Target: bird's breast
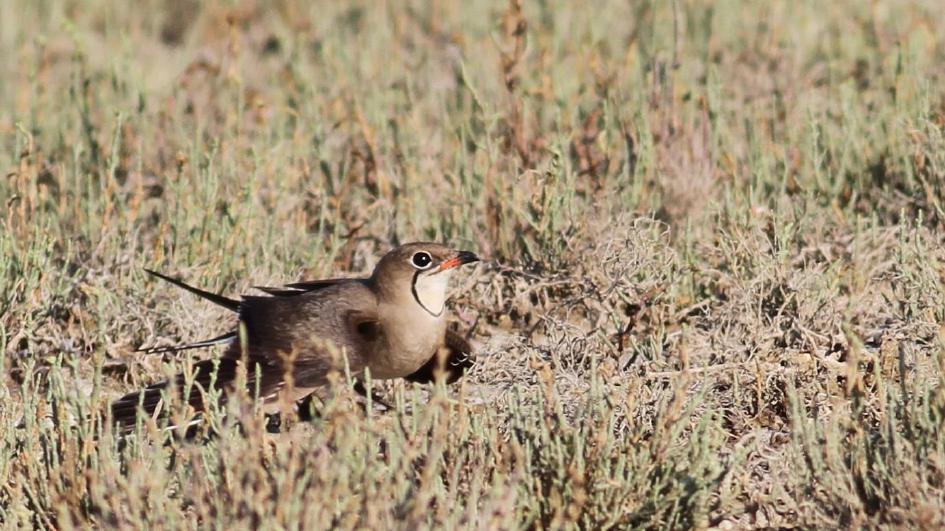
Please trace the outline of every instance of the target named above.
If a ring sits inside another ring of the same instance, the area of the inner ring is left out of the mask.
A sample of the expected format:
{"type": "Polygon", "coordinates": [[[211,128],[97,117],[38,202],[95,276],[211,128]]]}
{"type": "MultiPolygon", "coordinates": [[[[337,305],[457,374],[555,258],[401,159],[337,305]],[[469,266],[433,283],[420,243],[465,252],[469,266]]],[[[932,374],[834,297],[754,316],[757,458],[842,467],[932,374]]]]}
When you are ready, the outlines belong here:
{"type": "Polygon", "coordinates": [[[446,326],[445,316],[433,316],[422,309],[418,304],[416,308],[400,306],[380,309],[385,339],[378,345],[378,351],[373,353],[369,362],[372,378],[387,379],[404,377],[414,372],[433,356],[437,348],[442,344],[446,326]]]}

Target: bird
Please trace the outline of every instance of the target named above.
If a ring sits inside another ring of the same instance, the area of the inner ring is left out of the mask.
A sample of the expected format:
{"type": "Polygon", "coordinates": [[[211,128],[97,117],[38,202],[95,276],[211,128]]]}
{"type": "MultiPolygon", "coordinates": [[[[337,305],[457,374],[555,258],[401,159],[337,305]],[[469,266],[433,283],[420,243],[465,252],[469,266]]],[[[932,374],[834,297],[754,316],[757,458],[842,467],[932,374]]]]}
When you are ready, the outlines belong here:
{"type": "Polygon", "coordinates": [[[395,247],[382,257],[368,278],[335,278],[297,282],[280,287],[256,287],[266,295],[244,295],[237,300],[197,288],[169,276],[145,268],[148,273],[238,314],[238,324],[233,330],[211,339],[178,346],[138,349],[150,353],[172,352],[220,344],[228,345],[221,357],[196,362],[191,375],[193,385],[187,386],[188,377],[183,374],[122,396],[111,404],[112,421],[125,431],[133,429],[140,411],[152,418],[167,417],[164,394],[174,388],[197,414],[207,409],[211,394],[222,404],[235,389],[241,366],[245,365],[245,383],[252,396],[257,396],[271,412],[285,399],[300,404],[328,386],[331,372],[347,372],[358,379],[368,373],[375,380],[403,378],[419,382],[432,381],[438,371],[445,371],[447,381],[453,381],[473,363],[471,349],[466,339],[447,329],[447,290],[450,277],[460,266],[481,260],[475,253],[432,242],[413,242],[395,247]]]}

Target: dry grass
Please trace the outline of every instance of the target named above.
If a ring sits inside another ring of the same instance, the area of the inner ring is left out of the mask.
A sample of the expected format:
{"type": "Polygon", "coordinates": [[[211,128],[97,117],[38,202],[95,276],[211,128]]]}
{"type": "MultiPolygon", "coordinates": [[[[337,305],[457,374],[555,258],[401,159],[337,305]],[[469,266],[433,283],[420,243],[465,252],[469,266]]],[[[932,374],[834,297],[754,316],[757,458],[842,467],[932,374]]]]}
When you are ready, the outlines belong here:
{"type": "Polygon", "coordinates": [[[0,202],[0,520],[6,527],[527,528],[939,527],[945,524],[945,407],[943,331],[945,316],[945,31],[937,1],[850,0],[828,3],[710,1],[573,3],[552,1],[240,2],[13,2],[0,22],[0,202]],[[342,384],[318,420],[267,433],[263,417],[244,401],[212,416],[217,434],[185,441],[147,428],[121,442],[96,417],[110,399],[188,363],[132,354],[137,345],[202,338],[230,327],[228,316],[142,275],[143,266],[179,273],[198,285],[235,294],[253,285],[368,270],[389,246],[416,238],[458,242],[490,258],[457,284],[453,312],[478,345],[479,363],[462,383],[447,389],[384,384],[380,391],[397,406],[389,413],[362,413],[342,384]]]}

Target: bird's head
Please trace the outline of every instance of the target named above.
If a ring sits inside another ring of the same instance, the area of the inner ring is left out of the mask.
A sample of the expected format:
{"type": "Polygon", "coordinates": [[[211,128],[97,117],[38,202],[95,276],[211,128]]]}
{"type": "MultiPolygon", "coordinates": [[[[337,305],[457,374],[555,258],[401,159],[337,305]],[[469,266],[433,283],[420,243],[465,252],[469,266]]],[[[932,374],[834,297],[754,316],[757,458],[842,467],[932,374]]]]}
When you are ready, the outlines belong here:
{"type": "Polygon", "coordinates": [[[449,278],[454,270],[462,265],[480,260],[478,256],[468,251],[459,251],[438,243],[418,242],[402,245],[389,251],[378,263],[373,272],[372,279],[382,295],[399,301],[404,297],[410,297],[427,312],[436,317],[442,314],[446,299],[449,278]]]}

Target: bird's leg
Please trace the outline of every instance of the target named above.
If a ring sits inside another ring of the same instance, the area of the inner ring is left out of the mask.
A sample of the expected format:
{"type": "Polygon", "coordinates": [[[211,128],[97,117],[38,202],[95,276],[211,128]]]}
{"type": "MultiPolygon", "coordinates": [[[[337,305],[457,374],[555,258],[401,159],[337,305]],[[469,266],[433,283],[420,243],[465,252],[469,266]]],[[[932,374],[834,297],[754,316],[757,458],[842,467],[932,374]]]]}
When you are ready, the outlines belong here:
{"type": "MultiPolygon", "coordinates": [[[[314,392],[296,402],[296,412],[298,420],[308,422],[320,418],[320,412],[313,406],[314,392]]],[[[281,431],[282,423],[282,419],[279,413],[267,414],[267,430],[271,433],[277,433],[281,431]]],[[[375,404],[383,407],[385,411],[394,408],[384,400],[377,394],[372,391],[370,394],[371,401],[375,404]]],[[[354,391],[364,398],[368,398],[368,391],[360,380],[356,380],[354,384],[354,391]]],[[[365,411],[367,406],[366,402],[360,402],[365,411]]]]}

